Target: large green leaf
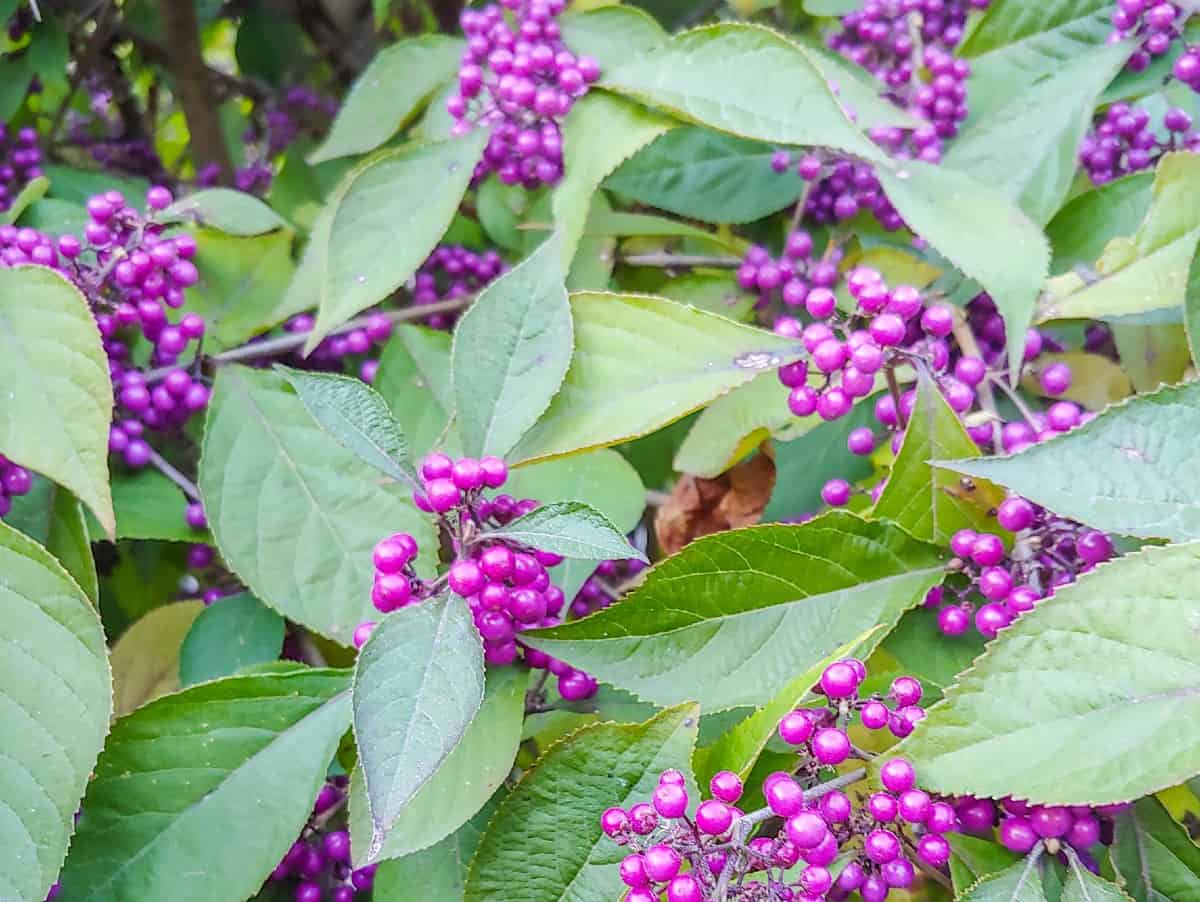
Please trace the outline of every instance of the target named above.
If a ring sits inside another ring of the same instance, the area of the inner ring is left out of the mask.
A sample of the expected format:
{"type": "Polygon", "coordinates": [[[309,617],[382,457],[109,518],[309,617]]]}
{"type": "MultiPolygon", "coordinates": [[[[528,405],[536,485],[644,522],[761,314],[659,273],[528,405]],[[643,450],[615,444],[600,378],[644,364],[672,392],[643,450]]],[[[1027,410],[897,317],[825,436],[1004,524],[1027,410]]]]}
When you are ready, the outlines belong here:
{"type": "Polygon", "coordinates": [[[1023,358],[1025,332],[1049,268],[1050,247],[1042,231],[1017,208],[1001,189],[981,183],[954,169],[911,161],[894,170],[881,167],[876,171],[884,190],[909,227],[928,242],[968,277],[975,280],[990,294],[1006,323],[1009,368],[1016,373],[1023,358]]]}
{"type": "Polygon", "coordinates": [[[480,706],[484,691],[482,643],[464,599],[448,591],[441,597],[405,607],[382,620],[357,658],[353,698],[354,727],[373,829],[366,860],[377,858],[388,830],[422,786],[427,784],[461,739],[480,706]]]}
{"type": "Polygon", "coordinates": [[[1055,290],[1040,304],[1039,320],[1116,317],[1177,307],[1183,304],[1189,288],[1189,272],[1200,236],[1200,157],[1190,153],[1172,153],[1164,156],[1157,166],[1151,203],[1137,233],[1130,238],[1117,238],[1110,241],[1095,268],[1101,277],[1087,285],[1077,276],[1065,276],[1052,282],[1055,290]]]}
{"type": "Polygon", "coordinates": [[[206,319],[206,350],[220,350],[240,345],[252,337],[304,309],[304,304],[287,293],[296,268],[292,258],[292,234],[282,230],[252,237],[238,237],[203,229],[196,235],[197,251],[195,261],[201,280],[188,292],[188,308],[206,319]]]}
{"type": "MultiPolygon", "coordinates": [[[[521,737],[528,672],[523,669],[508,667],[490,669],[482,704],[459,743],[437,769],[433,776],[403,808],[389,831],[379,857],[386,860],[410,855],[448,838],[483,807],[510,774],[521,737]]],[[[350,821],[355,855],[364,857],[369,847],[372,830],[361,770],[356,768],[351,781],[350,821]]]]}
{"type": "Polygon", "coordinates": [[[1135,804],[1133,810],[1117,816],[1110,858],[1114,869],[1123,882],[1124,889],[1138,902],[1191,902],[1200,897],[1200,851],[1170,818],[1156,799],[1143,799],[1135,804]]]}
{"type": "Polygon", "coordinates": [[[646,562],[645,556],[628,542],[626,538],[604,514],[586,503],[575,501],[557,501],[543,505],[506,525],[486,532],[489,537],[500,538],[537,549],[576,559],[594,560],[634,558],[646,562]]]}
{"type": "Polygon", "coordinates": [[[178,667],[180,681],[185,686],[230,675],[245,667],[276,660],[279,656],[285,636],[285,622],[278,613],[262,604],[250,593],[243,592],[222,599],[204,609],[192,624],[180,648],[178,667]]]}
{"type": "Polygon", "coordinates": [[[349,676],[345,671],[303,669],[274,675],[233,677],[202,685],[157,700],[116,723],[85,795],[77,832],[61,878],[63,900],[173,899],[182,902],[243,899],[253,895],[299,834],[326,774],[327,766],[350,720],[349,676]],[[220,867],[197,867],[197,862],[208,858],[218,837],[221,849],[220,867]]]}
{"type": "Polygon", "coordinates": [[[599,817],[610,806],[626,806],[649,797],[662,771],[668,767],[687,772],[699,720],[699,708],[681,704],[640,725],[603,723],[585,726],[549,748],[505,800],[493,818],[473,860],[465,893],[466,902],[610,902],[624,889],[617,870],[624,851],[601,833],[599,817]]]}
{"type": "Polygon", "coordinates": [[[340,157],[368,152],[382,145],[394,135],[425,105],[436,90],[457,73],[464,44],[463,40],[442,35],[431,34],[399,41],[381,50],[364,69],[346,95],[323,143],[307,157],[313,164],[340,157]]]}
{"type": "Polygon", "coordinates": [[[789,680],[877,623],[894,623],[905,609],[919,602],[943,574],[937,550],[887,523],[866,521],[846,512],[833,512],[801,526],[760,526],[704,537],[655,567],[642,585],[625,600],[586,619],[552,629],[525,633],[526,642],[658,705],[689,699],[700,701],[706,710],[766,703],[789,680]]]}
{"type": "Polygon", "coordinates": [[[279,366],[280,371],[295,390],[308,411],[321,426],[341,444],[370,466],[399,482],[416,487],[416,475],[410,460],[407,440],[384,399],[361,380],[333,373],[312,373],[279,366]]]}
{"type": "Polygon", "coordinates": [[[1133,234],[1141,223],[1150,204],[1153,172],[1141,172],[1098,186],[1075,197],[1062,208],[1045,229],[1053,249],[1051,273],[1062,273],[1080,264],[1091,266],[1101,255],[1108,240],[1114,237],[1133,234]]]}
{"type": "Polygon", "coordinates": [[[111,382],[98,328],[83,296],[60,274],[42,266],[0,268],[0,382],[4,387],[5,404],[0,405],[0,453],[64,485],[92,509],[106,533],[112,535],[116,526],[108,480],[108,431],[113,406],[111,382]]]}
{"type": "Polygon", "coordinates": [[[794,203],[804,189],[804,184],[793,167],[781,174],[771,169],[771,159],[776,149],[770,145],[698,127],[687,127],[668,133],[635,155],[608,178],[605,186],[637,201],[692,218],[715,223],[740,223],[758,220],[794,203]]]}
{"type": "Polygon", "coordinates": [[[457,325],[452,351],[452,369],[457,412],[465,451],[473,455],[506,455],[544,412],[561,384],[571,360],[572,322],[558,240],[549,239],[527,259],[487,287],[457,325]]]}
{"type": "MultiPolygon", "coordinates": [[[[206,531],[193,529],[185,520],[184,515],[187,500],[180,489],[159,471],[150,467],[134,471],[124,469],[114,472],[111,485],[113,504],[116,517],[116,538],[121,539],[144,539],[183,542],[205,541],[206,531]]],[[[89,516],[93,529],[99,532],[99,524],[89,516]]]]}
{"type": "Polygon", "coordinates": [[[964,902],[1046,902],[1046,896],[1037,865],[1037,856],[1027,856],[1001,871],[988,875],[974,884],[959,897],[964,902]]]}
{"type": "Polygon", "coordinates": [[[952,793],[998,797],[1010,794],[1030,801],[1080,805],[1132,799],[1175,784],[1200,771],[1200,643],[1194,641],[1200,603],[1193,576],[1200,559],[1200,543],[1148,548],[1087,573],[1017,620],[957,682],[899,750],[913,762],[925,788],[952,793]]]}
{"type": "Polygon", "coordinates": [[[492,801],[453,834],[430,848],[410,854],[397,860],[388,860],[381,863],[374,879],[372,901],[377,902],[410,902],[414,886],[419,886],[424,894],[438,902],[464,902],[464,893],[470,862],[483,836],[484,831],[500,800],[494,796],[492,801]]]}
{"type": "Polygon", "coordinates": [[[1129,55],[1131,47],[1124,44],[1103,46],[1075,57],[1027,91],[1015,96],[953,142],[945,158],[945,165],[970,173],[986,173],[989,181],[1002,187],[1036,224],[1046,224],[1057,211],[1068,192],[1076,172],[1079,145],[1091,123],[1096,100],[1129,55]]]}
{"type": "Polygon", "coordinates": [[[456,430],[446,429],[454,406],[450,359],[451,337],[447,332],[409,325],[399,326],[380,356],[380,363],[373,386],[385,399],[409,441],[415,457],[424,456],[438,441],[447,453],[458,453],[460,449],[456,430]]]}
{"type": "Polygon", "coordinates": [[[606,177],[623,162],[675,125],[671,120],[619,97],[594,91],[574,106],[564,125],[564,178],[553,194],[554,221],[563,266],[568,266],[574,256],[584,232],[592,197],[606,177]]]}
{"type": "MultiPolygon", "coordinates": [[[[88,521],[95,523],[75,496],[65,489],[41,477],[35,477],[30,492],[23,496],[14,496],[12,507],[5,521],[45,547],[63,566],[92,602],[96,603],[99,594],[97,570],[91,547],[88,521]]],[[[94,524],[97,535],[101,531],[99,525],[94,524]]]]}
{"type": "Polygon", "coordinates": [[[1013,456],[943,462],[938,465],[965,474],[988,479],[1058,513],[1107,531],[1149,538],[1165,538],[1179,541],[1200,538],[1200,493],[1192,488],[1200,484],[1200,463],[1193,454],[1187,437],[1200,427],[1200,385],[1193,383],[1139,396],[1112,407],[1084,426],[1013,456]]]}
{"type": "Polygon", "coordinates": [[[320,428],[277,373],[225,366],[218,374],[206,428],[199,481],[210,526],[223,558],[258,598],[295,621],[348,645],[357,624],[371,616],[371,551],[378,540],[394,531],[412,533],[422,550],[422,562],[432,560],[435,542],[431,524],[413,508],[400,485],[381,485],[377,473],[320,428]]]}
{"type": "Polygon", "coordinates": [[[74,828],[73,817],[107,733],[112,701],[104,634],[95,609],[60,564],[38,544],[6,524],[0,525],[0,646],[0,709],[3,713],[5,766],[0,774],[0,840],[6,852],[0,858],[0,897],[21,902],[41,902],[58,872],[74,828]]]}
{"type": "Polygon", "coordinates": [[[540,459],[608,445],[648,433],[679,418],[728,391],[751,380],[759,372],[787,362],[803,352],[796,341],[733,322],[724,317],[660,298],[583,292],[570,297],[576,348],[564,383],[541,420],[526,435],[513,454],[520,460],[540,459]],[[655,363],[649,371],[644,364],[649,359],[655,363]]]}
{"type": "Polygon", "coordinates": [[[317,323],[304,350],[308,354],[328,333],[358,312],[382,300],[402,285],[430,254],[453,219],[487,139],[488,131],[478,130],[467,136],[438,143],[408,145],[377,153],[350,171],[338,186],[312,229],[310,240],[289,292],[289,302],[305,306],[318,305],[317,323]]]}
{"type": "Polygon", "coordinates": [[[678,471],[710,478],[720,475],[750,454],[766,439],[796,419],[787,406],[788,388],[781,384],[775,371],[760,374],[749,383],[716,400],[702,411],[676,454],[673,464],[678,471]]]}
{"type": "Polygon", "coordinates": [[[1004,498],[992,484],[981,481],[966,486],[958,475],[930,465],[929,461],[959,458],[979,454],[978,449],[928,373],[918,372],[918,391],[916,404],[904,434],[903,443],[884,490],[875,507],[875,515],[894,521],[918,538],[945,544],[953,533],[964,528],[985,529],[991,525],[989,514],[1004,498]]]}

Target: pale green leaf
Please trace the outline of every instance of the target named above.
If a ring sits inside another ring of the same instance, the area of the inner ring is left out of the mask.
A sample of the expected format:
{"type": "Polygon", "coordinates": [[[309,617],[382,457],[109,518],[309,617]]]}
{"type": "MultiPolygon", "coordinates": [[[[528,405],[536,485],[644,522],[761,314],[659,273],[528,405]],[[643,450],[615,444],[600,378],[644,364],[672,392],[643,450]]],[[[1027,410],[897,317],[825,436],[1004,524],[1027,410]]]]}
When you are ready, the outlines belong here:
{"type": "Polygon", "coordinates": [[[709,478],[720,475],[746,457],[774,433],[795,420],[787,405],[789,389],[780,382],[775,371],[760,374],[749,383],[718,399],[702,411],[676,454],[673,465],[678,471],[709,478]]]}
{"type": "Polygon", "coordinates": [[[572,558],[594,560],[634,558],[645,561],[645,556],[635,548],[605,515],[588,504],[576,501],[559,501],[541,505],[529,513],[501,527],[486,531],[488,536],[572,558]]]}
{"type": "Polygon", "coordinates": [[[203,602],[195,600],[166,604],[150,611],[127,628],[114,645],[110,656],[113,675],[114,714],[120,717],[165,694],[176,691],[180,686],[179,662],[181,645],[193,623],[204,608],[203,602]]]}
{"type": "Polygon", "coordinates": [[[1046,896],[1037,865],[1038,855],[1029,855],[1006,868],[981,879],[964,892],[959,898],[964,902],[1046,902],[1046,896]]]}
{"type": "Polygon", "coordinates": [[[193,221],[231,236],[254,236],[280,229],[290,229],[290,225],[264,202],[253,195],[230,189],[219,187],[199,190],[175,202],[158,216],[163,221],[176,220],[193,221]]]}
{"type": "Polygon", "coordinates": [[[590,56],[598,61],[603,71],[627,61],[631,54],[643,53],[666,41],[668,36],[659,23],[645,11],[633,6],[613,5],[589,11],[579,15],[565,15],[560,23],[564,43],[576,54],[590,56]]]}

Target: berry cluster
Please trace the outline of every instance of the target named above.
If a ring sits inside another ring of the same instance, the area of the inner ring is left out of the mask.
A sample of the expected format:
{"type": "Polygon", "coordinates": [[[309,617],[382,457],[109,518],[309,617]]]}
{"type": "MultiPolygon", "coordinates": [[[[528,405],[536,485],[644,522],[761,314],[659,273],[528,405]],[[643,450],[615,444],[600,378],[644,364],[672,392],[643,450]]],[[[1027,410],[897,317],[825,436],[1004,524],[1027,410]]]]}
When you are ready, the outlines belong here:
{"type": "Polygon", "coordinates": [[[296,902],[351,902],[360,894],[370,893],[377,866],[371,865],[358,869],[351,868],[350,835],[346,829],[330,829],[329,822],[343,809],[347,794],[347,779],[341,777],[328,780],[318,795],[308,822],[299,837],[267,879],[276,883],[295,881],[294,896],[296,902]]]}
{"type": "Polygon", "coordinates": [[[1150,169],[1164,153],[1180,149],[1200,153],[1200,134],[1192,130],[1192,118],[1181,108],[1170,108],[1164,115],[1162,123],[1167,137],[1161,141],[1150,125],[1150,114],[1145,110],[1122,102],[1112,104],[1100,118],[1081,144],[1077,157],[1093,184],[1103,184],[1130,173],[1150,169]]]}
{"type": "Polygon", "coordinates": [[[13,131],[0,122],[0,213],[9,210],[13,202],[26,183],[41,175],[42,156],[38,144],[38,137],[35,129],[26,127],[13,131]]]}
{"type": "Polygon", "coordinates": [[[32,487],[32,477],[28,470],[12,462],[6,457],[0,454],[0,517],[6,516],[11,509],[12,497],[26,495],[32,487]]]}
{"type": "Polygon", "coordinates": [[[71,146],[86,151],[93,161],[109,172],[144,178],[156,183],[167,182],[170,177],[151,141],[141,134],[129,135],[127,124],[120,111],[115,90],[129,91],[128,85],[117,82],[111,90],[93,74],[85,78],[84,84],[89,96],[88,113],[72,109],[66,116],[67,132],[71,146]]]}
{"type": "Polygon", "coordinates": [[[840,900],[857,890],[867,902],[882,902],[892,889],[907,889],[916,877],[907,849],[929,867],[942,868],[950,858],[950,846],[942,835],[958,826],[954,807],[916,788],[916,772],[905,759],[892,759],[879,768],[883,790],[853,801],[841,788],[861,777],[862,772],[820,783],[821,773],[855,755],[845,729],[854,713],[871,729],[891,724],[898,735],[907,735],[920,716],[921,683],[908,676],[893,681],[890,694],[895,711],[881,697],[858,698],[866,670],[860,662],[851,658],[826,667],[816,689],[828,698],[827,708],[794,710],[780,722],[780,733],[790,744],[803,746],[803,756],[793,772],[773,772],[762,784],[767,808],[747,814],[736,806],[744,789],[738,775],[722,770],[710,780],[711,798],[698,804],[690,818],[685,776],[671,769],[663,773],[649,803],[605,810],[600,821],[605,834],[631,851],[620,864],[620,876],[629,889],[625,902],[655,902],[665,890],[667,902],[699,902],[715,897],[720,884],[728,897],[749,902],[799,898],[840,900]],[[836,880],[830,868],[838,857],[848,859],[836,880]],[[803,861],[798,880],[784,873],[803,861]],[[766,879],[744,882],[741,878],[755,871],[766,879]],[[764,823],[756,837],[749,832],[764,823]]]}
{"type": "MultiPolygon", "coordinates": [[[[441,245],[430,254],[415,276],[412,291],[413,303],[419,305],[435,303],[439,301],[468,298],[476,294],[509,268],[494,249],[479,253],[459,245],[441,245]]],[[[428,316],[427,323],[432,328],[449,329],[457,318],[453,314],[441,313],[428,316]]]]}
{"type": "MultiPolygon", "coordinates": [[[[378,367],[378,358],[373,356],[376,348],[386,344],[393,332],[393,323],[386,315],[376,312],[369,315],[362,327],[328,336],[305,358],[296,353],[289,361],[289,365],[304,369],[342,371],[348,357],[357,357],[360,361],[358,365],[359,376],[366,382],[373,383],[378,367]]],[[[308,334],[315,328],[315,318],[310,314],[304,313],[293,316],[282,326],[286,332],[308,334]]]]}
{"type": "Polygon", "coordinates": [[[1129,807],[1128,803],[1100,806],[1040,806],[1009,798],[997,802],[968,796],[957,799],[954,804],[962,832],[990,838],[994,835],[1004,847],[1019,854],[1029,853],[1040,842],[1044,842],[1046,850],[1052,854],[1060,853],[1064,845],[1069,846],[1086,866],[1097,872],[1097,863],[1090,852],[1098,843],[1111,844],[1113,837],[1112,818],[1129,807]]]}
{"type": "Polygon", "coordinates": [[[1016,495],[1003,501],[995,513],[1000,527],[1013,534],[1012,551],[1006,549],[1004,540],[997,534],[963,529],[951,536],[950,547],[955,556],[950,568],[966,576],[965,584],[935,588],[926,598],[927,606],[938,609],[938,627],[945,635],[960,635],[973,623],[978,631],[989,639],[1060,586],[1074,581],[1079,575],[1110,559],[1115,553],[1110,539],[1103,533],[1056,516],[1016,495]],[[986,602],[976,608],[970,599],[977,592],[986,602]]]}
{"type": "MultiPolygon", "coordinates": [[[[508,479],[507,465],[497,457],[453,459],[437,452],[426,457],[421,466],[422,490],[413,494],[417,508],[437,515],[440,528],[450,537],[456,557],[443,580],[449,589],[467,600],[483,642],[486,662],[494,666],[510,665],[521,655],[528,666],[555,674],[560,695],[570,702],[594,696],[598,685],[593,677],[516,640],[518,631],[559,623],[566,602],[561,589],[551,583],[547,568],[562,562],[560,555],[524,547],[507,540],[488,538],[488,527],[505,525],[539,507],[534,499],[517,500],[505,493],[487,497],[485,491],[501,488],[508,479]]],[[[375,575],[371,603],[383,614],[433,596],[444,582],[419,580],[412,566],[418,550],[413,536],[402,533],[383,539],[374,550],[375,575]]],[[[375,626],[369,621],[359,625],[353,638],[357,647],[363,646],[375,626]]]]}
{"type": "Polygon", "coordinates": [[[505,185],[521,184],[529,188],[556,183],[562,175],[562,137],[559,123],[576,101],[601,74],[597,62],[588,56],[575,57],[563,43],[557,18],[566,5],[564,0],[504,0],[500,3],[462,12],[461,24],[468,41],[458,79],[459,91],[448,99],[447,108],[455,120],[454,133],[463,135],[478,125],[494,129],[474,176],[478,180],[494,171],[505,185]]]}
{"type": "MultiPolygon", "coordinates": [[[[1111,19],[1113,29],[1108,40],[1115,42],[1136,36],[1141,42],[1139,49],[1133,53],[1127,63],[1127,69],[1136,72],[1144,71],[1153,59],[1167,53],[1175,41],[1182,39],[1182,30],[1187,18],[1180,6],[1168,0],[1117,0],[1111,19]]],[[[1190,83],[1189,79],[1180,75],[1181,80],[1190,83]]]]}
{"type": "Polygon", "coordinates": [[[154,215],[170,206],[173,197],[165,187],[154,186],[147,193],[145,214],[130,206],[118,190],[91,197],[87,203],[88,218],[82,238],[67,233],[55,239],[35,229],[0,225],[0,266],[35,264],[52,268],[66,276],[82,291],[95,316],[108,360],[117,404],[117,418],[110,431],[109,448],[133,468],[147,465],[152,455],[144,436],[145,429],[163,431],[177,429],[208,404],[210,389],[176,364],[192,342],[199,342],[205,331],[205,320],[195,313],[186,313],[174,324],[166,311],[184,306],[186,289],[198,282],[199,274],[192,260],[198,248],[193,237],[185,232],[168,238],[154,215]],[[149,343],[149,367],[171,369],[153,386],[134,357],[135,342],[141,339],[149,343]]]}

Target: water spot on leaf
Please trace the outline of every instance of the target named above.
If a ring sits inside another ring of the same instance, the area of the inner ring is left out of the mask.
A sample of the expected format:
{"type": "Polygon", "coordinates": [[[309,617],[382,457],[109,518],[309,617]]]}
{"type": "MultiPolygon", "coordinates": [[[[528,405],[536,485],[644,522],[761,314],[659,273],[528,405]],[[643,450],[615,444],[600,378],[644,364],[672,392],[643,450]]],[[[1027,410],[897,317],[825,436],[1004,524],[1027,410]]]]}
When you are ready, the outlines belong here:
{"type": "Polygon", "coordinates": [[[739,355],[733,359],[734,366],[742,369],[761,370],[781,366],[782,358],[778,355],[767,352],[757,352],[751,351],[739,355]]]}

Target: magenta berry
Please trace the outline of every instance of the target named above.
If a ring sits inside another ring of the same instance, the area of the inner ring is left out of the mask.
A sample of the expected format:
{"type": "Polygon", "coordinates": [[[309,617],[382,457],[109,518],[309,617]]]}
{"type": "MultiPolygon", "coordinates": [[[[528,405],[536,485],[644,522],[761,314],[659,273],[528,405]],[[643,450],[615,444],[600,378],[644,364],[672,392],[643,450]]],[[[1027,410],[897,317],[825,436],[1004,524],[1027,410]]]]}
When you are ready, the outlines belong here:
{"type": "Polygon", "coordinates": [[[728,830],[733,820],[733,813],[726,804],[716,799],[712,799],[701,803],[696,812],[695,819],[697,828],[709,835],[720,835],[728,830]]]}

